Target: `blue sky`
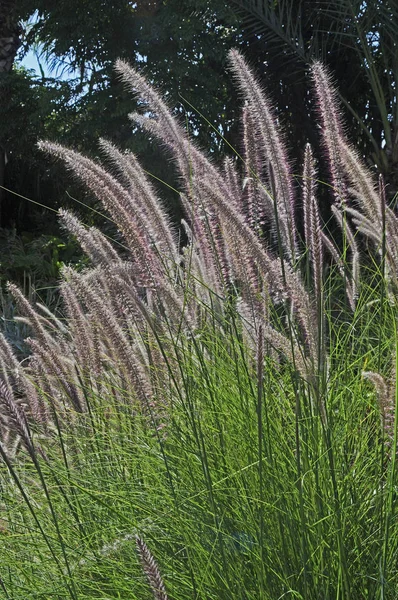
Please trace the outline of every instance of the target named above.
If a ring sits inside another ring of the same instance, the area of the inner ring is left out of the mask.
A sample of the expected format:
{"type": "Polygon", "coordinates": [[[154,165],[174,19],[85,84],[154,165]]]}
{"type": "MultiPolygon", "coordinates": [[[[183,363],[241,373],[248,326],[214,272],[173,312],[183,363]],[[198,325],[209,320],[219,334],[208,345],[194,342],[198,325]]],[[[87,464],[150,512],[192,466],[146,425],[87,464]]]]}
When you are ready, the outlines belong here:
{"type": "MultiPolygon", "coordinates": [[[[48,67],[47,63],[44,57],[40,58],[40,63],[43,69],[44,73],[46,77],[50,77],[61,80],[65,80],[72,79],[76,75],[69,70],[60,68],[56,68],[51,71],[48,67]]],[[[30,50],[24,58],[19,63],[28,69],[33,69],[38,77],[41,77],[41,73],[37,56],[37,52],[30,50]]]]}
{"type": "MultiPolygon", "coordinates": [[[[38,73],[36,74],[40,75],[40,71],[36,55],[33,51],[29,51],[28,53],[21,62],[22,65],[28,69],[33,69],[38,73]]],[[[45,70],[45,64],[41,64],[45,70]]]]}

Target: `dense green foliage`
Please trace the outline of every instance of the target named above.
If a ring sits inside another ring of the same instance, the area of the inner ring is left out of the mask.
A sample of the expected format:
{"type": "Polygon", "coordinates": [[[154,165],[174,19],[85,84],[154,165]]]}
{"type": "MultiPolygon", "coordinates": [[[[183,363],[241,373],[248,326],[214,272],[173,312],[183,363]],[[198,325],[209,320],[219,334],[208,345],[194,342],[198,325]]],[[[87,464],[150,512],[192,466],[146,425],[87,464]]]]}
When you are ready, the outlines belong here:
{"type": "Polygon", "coordinates": [[[307,144],[300,185],[296,187],[283,137],[268,98],[241,54],[230,52],[231,68],[245,100],[242,118],[242,154],[219,169],[188,137],[184,127],[140,73],[119,60],[116,70],[138,99],[143,113],[131,118],[169,149],[179,172],[186,238],[182,247],[151,182],[133,154],[126,154],[102,139],[101,150],[112,166],[112,173],[80,153],[53,142],[42,142],[41,149],[59,158],[94,193],[119,231],[118,248],[94,227],[87,228],[67,210],[60,213],[64,226],[77,238],[91,262],[84,268],[63,268],[61,290],[63,309],[55,314],[39,304],[29,302],[15,285],[8,286],[31,336],[25,340],[31,356],[21,364],[4,336],[0,336],[0,440],[2,501],[0,586],[5,598],[16,600],[40,598],[100,599],[169,598],[273,600],[290,597],[306,600],[394,599],[398,588],[397,449],[398,444],[397,325],[398,218],[387,202],[382,179],[379,188],[344,133],[335,92],[321,63],[313,64],[312,76],[331,184],[318,183],[312,150],[307,144]],[[338,245],[319,214],[318,187],[329,188],[333,216],[342,234],[338,245]],[[305,230],[301,236],[294,208],[299,194],[305,230]]]}
{"type": "MultiPolygon", "coordinates": [[[[228,134],[236,122],[237,105],[226,101],[232,97],[232,87],[225,73],[226,52],[237,42],[236,19],[220,2],[217,12],[208,9],[207,4],[171,2],[136,5],[130,2],[120,2],[117,7],[108,2],[86,3],[74,1],[67,3],[32,2],[26,0],[17,3],[16,18],[26,19],[34,14],[33,24],[26,27],[26,35],[22,38],[21,55],[37,45],[44,68],[41,78],[20,69],[1,78],[11,92],[4,108],[6,118],[0,123],[0,139],[8,154],[5,184],[12,190],[49,206],[69,205],[70,199],[65,192],[68,188],[72,196],[83,194],[81,189],[71,189],[71,183],[59,174],[57,187],[50,183],[47,166],[38,156],[35,145],[39,138],[57,139],[93,154],[98,136],[107,137],[116,143],[140,153],[147,168],[152,168],[157,176],[171,183],[167,161],[138,131],[133,137],[124,117],[131,104],[113,72],[112,65],[117,58],[126,58],[132,63],[147,63],[147,74],[159,85],[167,88],[172,103],[187,121],[189,127],[207,147],[220,154],[220,138],[202,119],[200,112],[223,134],[228,134]],[[48,67],[53,69],[52,76],[63,75],[64,80],[46,76],[48,67]],[[195,111],[184,101],[183,96],[194,106],[195,111]]],[[[16,197],[5,194],[3,227],[16,222],[18,229],[32,229],[31,214],[37,215],[34,209],[15,209],[20,203],[16,197]]],[[[169,201],[174,211],[179,214],[170,195],[169,201]]],[[[39,221],[36,230],[42,231],[39,221]]]]}
{"type": "Polygon", "coordinates": [[[277,599],[285,595],[308,600],[348,598],[395,598],[398,582],[396,555],[398,542],[393,476],[380,425],[380,409],[371,386],[361,378],[362,369],[379,369],[390,374],[391,326],[395,317],[388,309],[382,316],[375,288],[364,290],[356,313],[348,323],[335,322],[328,377],[322,384],[320,401],[327,406],[329,425],[325,430],[318,407],[305,383],[299,381],[288,365],[277,367],[269,357],[264,364],[264,379],[260,383],[237,334],[233,314],[222,326],[222,335],[212,328],[200,332],[201,345],[185,340],[179,351],[183,387],[179,396],[157,398],[167,406],[162,425],[155,429],[150,418],[131,411],[130,397],[116,403],[110,386],[105,384],[100,395],[89,393],[90,412],[77,423],[54,432],[52,444],[45,443],[46,459],[38,455],[35,469],[28,458],[14,465],[15,475],[29,499],[30,509],[16,485],[11,484],[3,466],[3,529],[0,544],[2,556],[1,578],[8,597],[17,600],[41,597],[144,599],[150,596],[135,553],[135,535],[143,536],[158,561],[170,599],[277,599]]]}
{"type": "Polygon", "coordinates": [[[0,510],[0,596],[14,600],[41,598],[166,600],[154,563],[143,555],[143,539],[156,559],[169,597],[214,599],[395,600],[398,588],[397,449],[397,277],[398,231],[394,196],[398,181],[396,5],[390,0],[293,1],[207,0],[78,1],[4,0],[0,6],[0,182],[15,193],[0,191],[0,282],[18,281],[30,303],[11,285],[12,296],[0,292],[4,337],[0,336],[0,510]],[[273,94],[275,115],[249,82],[239,88],[247,103],[242,125],[238,121],[242,103],[226,71],[229,48],[240,47],[273,94]],[[182,127],[174,130],[161,106],[138,77],[133,80],[140,93],[133,100],[112,67],[118,57],[143,68],[148,79],[166,93],[168,104],[182,127]],[[308,91],[308,71],[315,57],[332,67],[347,122],[342,128],[335,96],[308,91]],[[111,166],[112,179],[96,164],[55,145],[48,146],[82,181],[76,182],[58,161],[49,162],[36,146],[43,137],[70,146],[111,166]],[[55,218],[57,208],[77,205],[86,225],[100,224],[107,237],[64,214],[62,219],[71,236],[61,233],[55,218]],[[307,146],[304,171],[291,165],[271,121],[283,126],[295,166],[302,163],[305,143],[310,141],[320,159],[316,166],[307,146]],[[36,46],[42,67],[40,77],[20,66],[20,58],[36,46]],[[159,178],[146,179],[135,159],[97,141],[100,136],[136,153],[145,169],[159,178]],[[211,154],[210,163],[184,138],[183,129],[211,154]],[[127,124],[126,114],[136,109],[155,118],[127,124]],[[384,176],[376,188],[359,157],[384,176]],[[61,294],[54,288],[62,270],[61,294]],[[156,194],[164,198],[158,214],[156,194]],[[233,159],[218,168],[227,153],[233,159]],[[109,216],[104,225],[101,202],[109,216]],[[78,239],[88,259],[76,248],[78,239]]]}

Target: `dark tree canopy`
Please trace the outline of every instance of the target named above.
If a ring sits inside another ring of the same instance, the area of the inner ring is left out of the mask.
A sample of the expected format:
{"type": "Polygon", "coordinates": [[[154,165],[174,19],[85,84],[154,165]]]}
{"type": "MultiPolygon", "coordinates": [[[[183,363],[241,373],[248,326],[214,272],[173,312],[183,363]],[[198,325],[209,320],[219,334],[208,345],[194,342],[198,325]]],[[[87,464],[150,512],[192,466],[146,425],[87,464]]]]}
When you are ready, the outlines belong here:
{"type": "MultiPolygon", "coordinates": [[[[391,185],[390,193],[394,194],[398,186],[398,106],[396,90],[398,75],[398,52],[397,35],[398,5],[395,0],[301,0],[277,0],[273,3],[266,0],[234,0],[233,4],[241,14],[246,35],[250,32],[262,57],[267,63],[267,72],[280,79],[280,94],[278,104],[291,110],[295,115],[295,106],[306,93],[307,85],[303,80],[306,71],[314,58],[320,59],[328,65],[339,87],[349,124],[351,136],[357,140],[358,146],[371,165],[375,165],[391,185]]],[[[296,123],[304,123],[309,121],[295,118],[296,123]]]]}
{"type": "MultiPolygon", "coordinates": [[[[284,124],[293,159],[301,161],[305,141],[317,144],[318,132],[314,127],[314,101],[309,93],[308,68],[314,57],[321,57],[331,69],[341,93],[342,105],[350,136],[355,139],[362,154],[385,175],[391,198],[398,187],[398,123],[396,89],[398,59],[394,25],[398,16],[395,0],[339,0],[332,2],[324,0],[236,0],[229,2],[220,0],[136,0],[67,0],[3,0],[0,7],[0,86],[2,118],[0,122],[0,183],[18,193],[55,208],[71,202],[67,192],[86,202],[91,202],[58,165],[51,165],[36,149],[37,139],[49,138],[98,156],[97,139],[102,136],[137,153],[148,170],[172,185],[178,185],[169,161],[162,151],[128,121],[127,114],[135,110],[134,101],[125,91],[113,69],[114,60],[122,58],[143,68],[150,80],[166,93],[170,105],[181,118],[202,147],[209,149],[216,160],[232,146],[239,150],[240,132],[236,122],[242,105],[226,69],[226,54],[231,47],[240,47],[263,81],[274,100],[279,117],[284,124]],[[22,68],[16,59],[35,46],[42,62],[50,67],[51,77],[43,70],[40,78],[22,68]]],[[[6,193],[1,192],[0,225],[22,231],[53,233],[57,231],[56,221],[48,212],[6,193]]],[[[170,192],[170,210],[176,214],[177,194],[170,192]]]]}
{"type": "MultiPolygon", "coordinates": [[[[48,202],[66,202],[65,195],[60,188],[70,185],[61,172],[57,188],[49,192],[53,199],[42,197],[37,182],[26,189],[26,182],[39,179],[41,191],[47,179],[48,164],[35,150],[36,140],[43,137],[57,140],[92,153],[97,153],[97,141],[100,136],[109,138],[119,145],[130,148],[139,154],[149,170],[153,164],[157,177],[167,179],[170,172],[169,164],[139,131],[131,135],[132,127],[126,117],[136,107],[115,75],[113,65],[117,58],[123,58],[134,64],[140,63],[152,81],[167,91],[169,101],[202,145],[219,155],[224,145],[211,126],[228,136],[234,125],[237,108],[230,79],[225,70],[225,56],[230,47],[239,43],[236,17],[220,3],[216,11],[209,2],[188,2],[183,5],[177,0],[166,2],[116,2],[72,0],[68,3],[22,0],[17,4],[19,12],[14,14],[23,25],[34,13],[34,24],[21,33],[22,54],[38,43],[42,62],[47,62],[54,75],[61,74],[68,80],[46,77],[44,71],[40,79],[21,69],[15,69],[7,79],[7,85],[13,88],[12,96],[3,108],[6,117],[0,126],[0,137],[8,155],[7,184],[18,192],[48,202]],[[15,113],[16,106],[22,107],[18,117],[15,113]],[[15,128],[24,133],[17,137],[15,128]],[[198,114],[204,114],[210,125],[198,114]]],[[[7,196],[3,210],[3,225],[15,222],[21,227],[21,214],[15,215],[16,200],[7,196]]]]}

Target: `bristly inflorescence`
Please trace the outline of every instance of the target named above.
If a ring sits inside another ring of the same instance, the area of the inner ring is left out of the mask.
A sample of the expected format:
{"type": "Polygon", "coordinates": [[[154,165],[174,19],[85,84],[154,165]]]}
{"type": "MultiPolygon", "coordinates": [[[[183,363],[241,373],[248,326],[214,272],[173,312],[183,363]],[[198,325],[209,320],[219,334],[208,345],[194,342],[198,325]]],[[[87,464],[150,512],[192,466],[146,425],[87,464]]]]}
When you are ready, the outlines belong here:
{"type": "Polygon", "coordinates": [[[136,542],[137,552],[141,563],[142,569],[146,576],[155,600],[167,600],[168,598],[160,571],[156,561],[143,539],[136,535],[136,542]]]}
{"type": "Polygon", "coordinates": [[[315,161],[311,147],[305,147],[301,202],[283,134],[269,99],[242,55],[234,49],[228,58],[243,99],[242,126],[242,162],[228,158],[220,168],[199,149],[146,78],[122,60],[116,62],[116,71],[125,84],[145,105],[146,115],[132,113],[131,118],[168,148],[182,181],[181,200],[188,243],[181,249],[177,243],[178,235],[149,177],[131,152],[122,152],[107,140],[100,140],[100,148],[111,168],[53,142],[40,142],[40,149],[59,159],[94,193],[122,234],[124,245],[123,257],[97,228],[88,228],[70,211],[60,211],[61,224],[78,240],[92,264],[81,272],[70,267],[63,268],[61,289],[65,322],[29,303],[15,285],[9,286],[22,318],[31,329],[29,366],[22,368],[4,338],[0,341],[3,404],[11,415],[8,423],[28,443],[19,409],[14,409],[11,390],[16,389],[24,398],[27,416],[44,427],[55,410],[59,419],[73,420],[86,411],[90,395],[111,389],[114,397],[130,407],[132,415],[139,410],[156,430],[165,424],[164,405],[178,388],[180,394],[178,359],[183,336],[191,340],[206,326],[211,306],[213,322],[223,331],[223,318],[233,305],[240,320],[240,332],[252,354],[253,363],[268,350],[272,360],[280,358],[305,380],[312,383],[320,361],[322,331],[317,315],[321,312],[325,254],[331,255],[341,273],[349,306],[354,310],[360,287],[360,256],[356,235],[367,235],[382,255],[391,284],[396,286],[398,258],[398,221],[394,212],[387,206],[383,186],[378,189],[355,149],[347,142],[338,108],[337,94],[323,65],[315,62],[312,72],[323,134],[322,141],[329,167],[334,203],[332,212],[343,233],[344,247],[341,251],[325,232],[318,207],[315,161]],[[301,244],[297,220],[302,206],[305,241],[301,244]],[[304,278],[306,260],[308,277],[304,278]]]}

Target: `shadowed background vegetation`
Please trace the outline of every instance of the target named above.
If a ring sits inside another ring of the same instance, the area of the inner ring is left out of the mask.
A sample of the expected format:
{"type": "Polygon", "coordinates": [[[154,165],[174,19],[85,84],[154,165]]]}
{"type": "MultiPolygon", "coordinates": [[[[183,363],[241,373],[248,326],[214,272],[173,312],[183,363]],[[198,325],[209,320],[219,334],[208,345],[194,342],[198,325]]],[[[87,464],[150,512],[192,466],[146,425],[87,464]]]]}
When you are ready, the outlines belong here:
{"type": "MultiPolygon", "coordinates": [[[[231,47],[240,47],[260,75],[265,78],[290,140],[294,158],[302,160],[301,150],[308,141],[317,149],[317,134],[310,111],[311,101],[304,78],[313,58],[320,58],[330,67],[339,86],[349,133],[370,165],[383,174],[389,197],[393,196],[398,183],[397,103],[396,86],[398,63],[394,24],[398,17],[396,3],[390,0],[295,1],[291,0],[257,1],[187,0],[148,0],[108,2],[101,0],[59,2],[48,0],[3,0],[0,9],[0,185],[52,208],[76,205],[71,196],[92,205],[94,201],[54,164],[51,172],[36,148],[37,139],[51,138],[95,155],[98,136],[105,136],[120,146],[138,152],[146,168],[170,184],[176,183],[168,162],[159,149],[137,130],[133,135],[124,117],[132,104],[111,68],[117,58],[127,59],[130,63],[143,65],[150,80],[165,90],[176,113],[183,115],[188,128],[217,159],[230,150],[228,143],[239,149],[240,133],[237,120],[239,100],[226,73],[226,54],[231,47]],[[41,74],[26,70],[20,61],[32,49],[38,54],[41,74]]],[[[13,232],[2,236],[1,248],[6,246],[9,235],[18,237],[18,245],[24,249],[15,257],[3,252],[2,279],[20,279],[32,270],[28,255],[32,246],[43,245],[43,256],[54,249],[51,268],[56,273],[58,261],[72,258],[75,251],[62,245],[54,214],[0,188],[0,226],[13,232]]],[[[42,266],[35,256],[37,285],[50,280],[45,258],[42,266]]],[[[181,214],[176,196],[163,187],[172,213],[177,222],[181,214]]],[[[81,208],[87,220],[95,220],[94,214],[81,208]]]]}

